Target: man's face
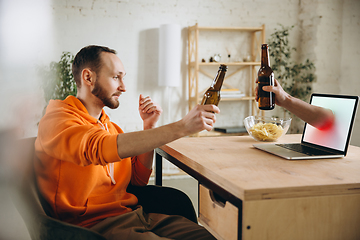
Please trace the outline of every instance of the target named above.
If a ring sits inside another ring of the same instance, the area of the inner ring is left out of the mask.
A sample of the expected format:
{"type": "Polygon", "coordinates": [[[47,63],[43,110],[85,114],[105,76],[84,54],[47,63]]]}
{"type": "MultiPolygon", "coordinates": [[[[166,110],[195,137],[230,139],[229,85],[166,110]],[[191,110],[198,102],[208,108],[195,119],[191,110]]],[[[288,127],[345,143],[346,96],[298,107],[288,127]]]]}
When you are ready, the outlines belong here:
{"type": "Polygon", "coordinates": [[[101,55],[102,61],[102,65],[100,70],[98,71],[97,76],[92,93],[95,96],[100,100],[101,100],[104,105],[112,109],[116,109],[119,105],[119,101],[118,99],[121,94],[126,91],[125,86],[123,82],[123,79],[126,73],[124,69],[123,65],[119,58],[114,54],[106,52],[102,52],[101,55]]]}

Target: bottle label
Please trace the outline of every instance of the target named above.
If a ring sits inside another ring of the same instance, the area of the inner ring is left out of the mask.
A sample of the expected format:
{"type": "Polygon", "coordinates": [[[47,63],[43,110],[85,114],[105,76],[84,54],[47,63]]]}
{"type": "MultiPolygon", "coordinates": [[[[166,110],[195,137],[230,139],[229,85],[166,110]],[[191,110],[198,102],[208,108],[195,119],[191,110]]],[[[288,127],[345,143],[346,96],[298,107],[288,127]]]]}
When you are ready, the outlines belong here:
{"type": "Polygon", "coordinates": [[[263,110],[270,110],[274,108],[275,106],[275,95],[273,92],[269,92],[262,90],[262,87],[265,86],[274,86],[274,78],[272,73],[270,76],[264,76],[258,77],[258,86],[259,108],[263,110]]]}
{"type": "Polygon", "coordinates": [[[269,98],[271,94],[274,94],[271,92],[267,92],[262,90],[262,87],[265,86],[274,86],[274,81],[272,75],[270,77],[266,76],[264,76],[258,77],[258,94],[259,98],[264,97],[265,97],[269,98]]]}
{"type": "Polygon", "coordinates": [[[220,100],[220,92],[218,91],[214,91],[208,90],[204,95],[201,105],[203,105],[212,104],[218,106],[218,104],[220,100]]]}

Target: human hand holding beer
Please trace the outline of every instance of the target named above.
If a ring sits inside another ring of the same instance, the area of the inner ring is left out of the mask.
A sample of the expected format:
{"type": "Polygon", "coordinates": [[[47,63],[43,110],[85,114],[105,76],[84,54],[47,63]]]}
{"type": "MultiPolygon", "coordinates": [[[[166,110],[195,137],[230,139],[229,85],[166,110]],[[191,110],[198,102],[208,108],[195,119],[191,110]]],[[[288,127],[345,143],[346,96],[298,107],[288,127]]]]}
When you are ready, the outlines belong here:
{"type": "MultiPolygon", "coordinates": [[[[275,104],[279,106],[283,106],[283,103],[288,99],[290,95],[284,91],[280,84],[279,83],[275,78],[274,80],[274,86],[263,86],[262,89],[263,90],[267,92],[273,92],[275,95],[275,104]]],[[[257,102],[259,98],[258,93],[258,86],[256,86],[255,91],[255,98],[257,102]]],[[[256,79],[256,83],[258,83],[258,79],[256,79]]]]}
{"type": "MultiPolygon", "coordinates": [[[[278,81],[274,78],[275,86],[263,86],[262,90],[269,92],[269,91],[274,92],[275,96],[275,104],[282,107],[286,109],[304,121],[313,126],[321,130],[325,130],[330,128],[333,124],[335,120],[335,117],[333,113],[330,109],[327,109],[310,104],[292,96],[284,91],[278,81]]],[[[255,90],[256,94],[255,98],[257,102],[259,97],[258,95],[257,86],[255,90]]]]}
{"type": "Polygon", "coordinates": [[[210,131],[213,127],[215,122],[216,122],[216,118],[215,113],[220,113],[220,109],[217,106],[213,105],[196,105],[184,118],[180,120],[186,133],[185,135],[190,135],[201,131],[204,130],[210,131]]]}

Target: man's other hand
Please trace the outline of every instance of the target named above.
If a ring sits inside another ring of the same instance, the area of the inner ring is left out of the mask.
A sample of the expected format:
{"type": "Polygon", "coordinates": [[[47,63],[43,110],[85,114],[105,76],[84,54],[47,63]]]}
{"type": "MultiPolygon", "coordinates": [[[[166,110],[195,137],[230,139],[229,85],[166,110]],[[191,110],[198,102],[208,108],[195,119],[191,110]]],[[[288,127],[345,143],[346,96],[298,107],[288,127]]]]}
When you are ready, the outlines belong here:
{"type": "Polygon", "coordinates": [[[142,119],[144,123],[144,129],[147,129],[154,128],[156,125],[162,112],[162,110],[160,106],[153,102],[151,98],[149,96],[145,97],[141,94],[140,93],[139,100],[139,112],[142,119]]]}

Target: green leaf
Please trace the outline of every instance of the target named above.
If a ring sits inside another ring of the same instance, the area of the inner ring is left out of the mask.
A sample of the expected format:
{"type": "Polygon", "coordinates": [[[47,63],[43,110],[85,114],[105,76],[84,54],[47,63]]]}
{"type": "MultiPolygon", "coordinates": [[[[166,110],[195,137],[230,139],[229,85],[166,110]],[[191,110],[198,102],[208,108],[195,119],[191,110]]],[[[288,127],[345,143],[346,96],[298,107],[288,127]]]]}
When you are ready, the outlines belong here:
{"type": "Polygon", "coordinates": [[[50,62],[48,67],[44,66],[39,68],[39,75],[42,79],[42,89],[43,87],[45,101],[47,102],[51,99],[59,99],[63,100],[70,95],[76,96],[77,91],[76,84],[73,77],[71,68],[74,57],[70,52],[63,52],[60,58],[60,62],[50,62]]]}
{"type": "MultiPolygon", "coordinates": [[[[279,23],[280,28],[275,28],[275,31],[270,36],[268,43],[270,47],[269,54],[272,65],[271,66],[277,79],[278,79],[281,85],[286,92],[295,97],[306,101],[312,91],[312,83],[316,81],[315,68],[315,64],[308,59],[307,58],[304,62],[292,61],[292,53],[296,52],[297,48],[290,46],[289,36],[294,26],[286,27],[280,24],[279,23]]],[[[285,114],[289,115],[295,120],[295,116],[291,113],[285,110],[285,114]]],[[[291,132],[295,133],[300,131],[300,129],[295,127],[291,132]]]]}

